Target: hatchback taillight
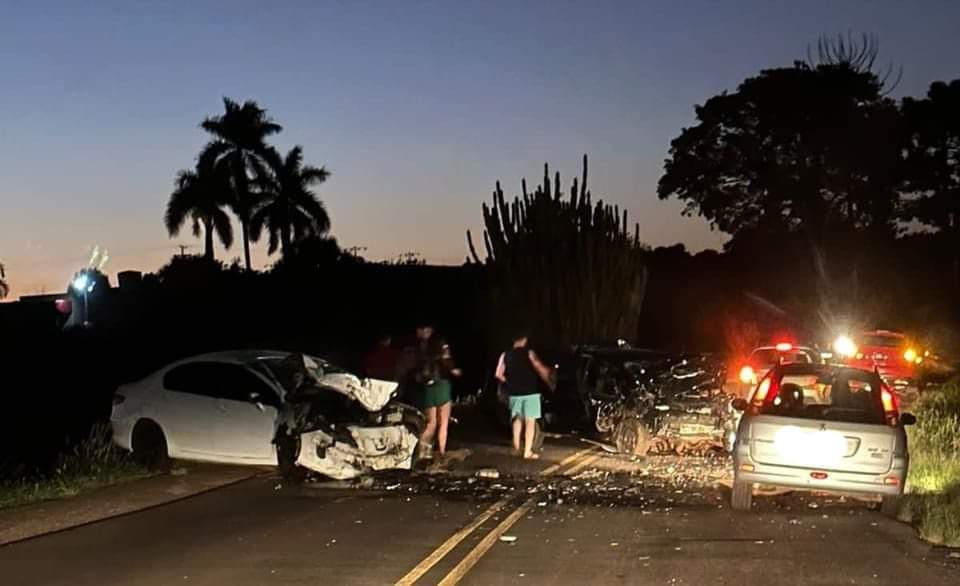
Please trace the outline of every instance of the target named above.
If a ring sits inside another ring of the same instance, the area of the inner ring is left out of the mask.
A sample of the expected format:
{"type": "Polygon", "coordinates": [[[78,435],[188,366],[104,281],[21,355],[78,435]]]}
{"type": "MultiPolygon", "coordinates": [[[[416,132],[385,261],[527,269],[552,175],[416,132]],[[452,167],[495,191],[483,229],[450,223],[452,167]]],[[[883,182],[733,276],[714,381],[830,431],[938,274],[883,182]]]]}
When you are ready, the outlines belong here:
{"type": "Polygon", "coordinates": [[[885,383],[881,388],[881,397],[885,418],[889,424],[896,425],[899,418],[899,413],[898,402],[895,394],[885,383]]]}
{"type": "Polygon", "coordinates": [[[770,372],[760,383],[754,391],[750,401],[751,405],[754,409],[759,409],[772,404],[779,391],[779,374],[775,372],[770,372]]]}

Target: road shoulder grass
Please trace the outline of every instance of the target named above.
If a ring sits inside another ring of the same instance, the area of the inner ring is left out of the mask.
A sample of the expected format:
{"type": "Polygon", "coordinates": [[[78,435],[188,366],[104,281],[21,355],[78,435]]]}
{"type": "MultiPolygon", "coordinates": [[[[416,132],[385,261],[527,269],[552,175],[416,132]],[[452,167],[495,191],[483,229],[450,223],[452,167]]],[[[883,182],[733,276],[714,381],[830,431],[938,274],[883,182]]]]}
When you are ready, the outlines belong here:
{"type": "Polygon", "coordinates": [[[937,389],[925,392],[914,406],[913,411],[917,418],[917,424],[908,429],[911,458],[907,493],[904,498],[899,516],[900,520],[913,524],[925,540],[938,545],[960,547],[960,380],[956,380],[937,389]]]}
{"type": "Polygon", "coordinates": [[[112,444],[109,426],[105,424],[95,425],[87,438],[59,456],[57,463],[53,471],[26,478],[18,478],[0,481],[0,510],[15,508],[39,502],[76,496],[107,486],[148,477],[153,474],[135,462],[131,455],[112,444]]]}

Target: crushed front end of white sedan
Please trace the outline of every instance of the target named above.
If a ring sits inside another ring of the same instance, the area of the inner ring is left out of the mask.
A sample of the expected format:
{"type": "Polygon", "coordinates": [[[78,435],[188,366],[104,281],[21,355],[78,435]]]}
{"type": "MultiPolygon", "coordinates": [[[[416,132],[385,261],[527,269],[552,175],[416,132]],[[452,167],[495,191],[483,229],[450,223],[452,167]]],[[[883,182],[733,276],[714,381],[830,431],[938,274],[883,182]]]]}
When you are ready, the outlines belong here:
{"type": "Polygon", "coordinates": [[[411,469],[418,439],[409,429],[401,425],[387,427],[368,428],[356,426],[347,426],[346,430],[352,441],[344,441],[343,436],[339,439],[321,430],[300,434],[300,448],[296,461],[296,465],[334,479],[345,479],[352,478],[367,472],[389,469],[411,469]]]}
{"type": "Polygon", "coordinates": [[[378,470],[411,469],[419,437],[424,425],[424,416],[418,409],[392,401],[398,387],[398,383],[361,378],[337,368],[322,360],[299,354],[293,354],[271,368],[285,390],[284,407],[278,419],[276,440],[278,460],[282,473],[289,478],[302,478],[308,471],[335,479],[349,479],[378,470]]]}

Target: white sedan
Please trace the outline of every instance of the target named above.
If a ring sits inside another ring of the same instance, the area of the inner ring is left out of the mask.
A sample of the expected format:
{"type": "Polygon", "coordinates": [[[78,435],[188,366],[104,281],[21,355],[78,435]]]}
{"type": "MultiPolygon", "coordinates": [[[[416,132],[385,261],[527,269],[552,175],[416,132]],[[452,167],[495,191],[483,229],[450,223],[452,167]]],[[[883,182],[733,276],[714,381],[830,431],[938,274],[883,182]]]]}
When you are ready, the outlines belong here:
{"type": "Polygon", "coordinates": [[[119,387],[114,397],[111,419],[114,442],[151,467],[164,466],[169,458],[235,464],[296,466],[310,469],[330,477],[348,478],[370,470],[411,467],[422,416],[412,408],[391,402],[398,384],[357,377],[317,358],[287,352],[250,350],[213,353],[192,357],[167,366],[141,380],[119,387]],[[278,440],[282,445],[281,457],[278,463],[278,440]]]}

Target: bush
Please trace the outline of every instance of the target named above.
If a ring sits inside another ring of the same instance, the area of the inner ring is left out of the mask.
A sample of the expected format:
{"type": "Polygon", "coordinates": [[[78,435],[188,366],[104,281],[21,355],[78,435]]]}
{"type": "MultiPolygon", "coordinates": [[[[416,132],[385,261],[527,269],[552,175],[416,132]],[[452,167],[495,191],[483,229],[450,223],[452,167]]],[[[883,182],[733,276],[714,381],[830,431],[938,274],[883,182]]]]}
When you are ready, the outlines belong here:
{"type": "Polygon", "coordinates": [[[934,543],[960,546],[960,381],[955,381],[936,390],[926,392],[914,406],[918,424],[908,429],[911,457],[907,494],[901,510],[901,519],[914,524],[925,539],[934,543]]]}
{"type": "Polygon", "coordinates": [[[16,479],[0,484],[0,509],[45,500],[73,496],[82,492],[121,481],[144,477],[150,474],[133,460],[132,456],[113,444],[109,423],[98,423],[93,426],[88,436],[58,457],[56,467],[50,474],[29,478],[16,479]]]}
{"type": "Polygon", "coordinates": [[[939,388],[924,393],[914,406],[913,411],[917,418],[917,424],[908,429],[911,458],[910,474],[908,484],[914,492],[942,492],[955,483],[960,481],[960,381],[955,381],[939,388]]]}
{"type": "Polygon", "coordinates": [[[914,493],[906,496],[900,513],[900,519],[915,525],[923,538],[930,542],[955,547],[960,547],[960,481],[949,487],[943,493],[914,493]]]}

